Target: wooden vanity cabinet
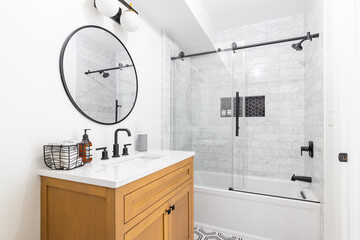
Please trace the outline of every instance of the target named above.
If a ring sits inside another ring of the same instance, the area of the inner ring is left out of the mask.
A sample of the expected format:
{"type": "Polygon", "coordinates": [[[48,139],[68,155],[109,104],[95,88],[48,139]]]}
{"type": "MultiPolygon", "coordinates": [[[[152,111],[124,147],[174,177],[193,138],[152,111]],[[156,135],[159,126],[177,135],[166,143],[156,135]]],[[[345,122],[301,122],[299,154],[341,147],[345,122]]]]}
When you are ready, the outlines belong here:
{"type": "Polygon", "coordinates": [[[125,240],[189,240],[193,239],[192,208],[192,186],[189,185],[183,189],[171,199],[148,216],[141,222],[125,234],[125,240]]]}
{"type": "Polygon", "coordinates": [[[185,160],[116,189],[102,187],[86,184],[45,177],[41,177],[41,232],[42,240],[113,240],[193,240],[193,157],[185,160]]]}

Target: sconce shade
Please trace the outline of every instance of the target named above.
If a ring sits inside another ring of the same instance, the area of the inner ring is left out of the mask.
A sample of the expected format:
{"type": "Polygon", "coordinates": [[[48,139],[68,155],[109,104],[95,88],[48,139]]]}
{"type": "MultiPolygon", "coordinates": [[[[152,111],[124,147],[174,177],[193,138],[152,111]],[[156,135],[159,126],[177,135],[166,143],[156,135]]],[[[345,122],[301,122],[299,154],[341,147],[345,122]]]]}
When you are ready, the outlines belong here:
{"type": "Polygon", "coordinates": [[[140,20],[138,14],[131,10],[128,10],[123,12],[120,18],[120,21],[121,25],[126,31],[131,32],[136,31],[138,28],[140,24],[140,20]]]}
{"type": "Polygon", "coordinates": [[[119,9],[119,4],[118,0],[96,0],[95,3],[97,8],[101,14],[108,17],[112,17],[116,15],[118,13],[119,9]]]}

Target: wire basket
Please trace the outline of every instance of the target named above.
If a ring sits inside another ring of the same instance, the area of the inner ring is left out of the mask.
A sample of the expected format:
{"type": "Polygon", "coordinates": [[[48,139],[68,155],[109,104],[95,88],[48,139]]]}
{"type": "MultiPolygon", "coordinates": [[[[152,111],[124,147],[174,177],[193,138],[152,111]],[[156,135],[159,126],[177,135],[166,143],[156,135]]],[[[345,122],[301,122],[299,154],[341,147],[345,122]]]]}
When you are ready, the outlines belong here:
{"type": "Polygon", "coordinates": [[[44,161],[47,167],[54,170],[68,170],[83,166],[84,164],[79,156],[79,148],[77,144],[73,144],[75,145],[45,145],[43,146],[44,156],[44,161]]]}

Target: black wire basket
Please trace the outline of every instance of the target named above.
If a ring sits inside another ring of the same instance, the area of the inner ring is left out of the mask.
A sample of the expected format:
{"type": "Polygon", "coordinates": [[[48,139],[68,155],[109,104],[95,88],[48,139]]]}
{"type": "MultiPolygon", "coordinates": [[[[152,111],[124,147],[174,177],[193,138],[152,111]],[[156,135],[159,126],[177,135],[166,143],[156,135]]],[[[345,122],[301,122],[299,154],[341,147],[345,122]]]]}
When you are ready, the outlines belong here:
{"type": "Polygon", "coordinates": [[[84,165],[84,164],[81,157],[79,157],[79,148],[77,144],[73,144],[75,145],[44,145],[43,147],[44,157],[44,161],[47,167],[54,170],[68,170],[80,167],[84,165]]]}

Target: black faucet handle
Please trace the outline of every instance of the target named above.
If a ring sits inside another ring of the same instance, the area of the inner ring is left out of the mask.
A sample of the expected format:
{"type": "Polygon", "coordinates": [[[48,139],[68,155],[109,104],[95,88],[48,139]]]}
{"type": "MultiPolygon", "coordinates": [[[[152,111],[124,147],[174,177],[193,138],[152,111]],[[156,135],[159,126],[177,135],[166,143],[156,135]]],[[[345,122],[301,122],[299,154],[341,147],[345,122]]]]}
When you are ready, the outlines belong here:
{"type": "Polygon", "coordinates": [[[129,143],[130,144],[124,144],[123,153],[122,155],[129,155],[128,151],[128,147],[127,146],[133,145],[129,143]]]}
{"type": "Polygon", "coordinates": [[[104,150],[102,152],[102,156],[101,160],[105,160],[109,159],[108,154],[107,147],[103,147],[101,148],[96,148],[96,150],[104,150]]]}

